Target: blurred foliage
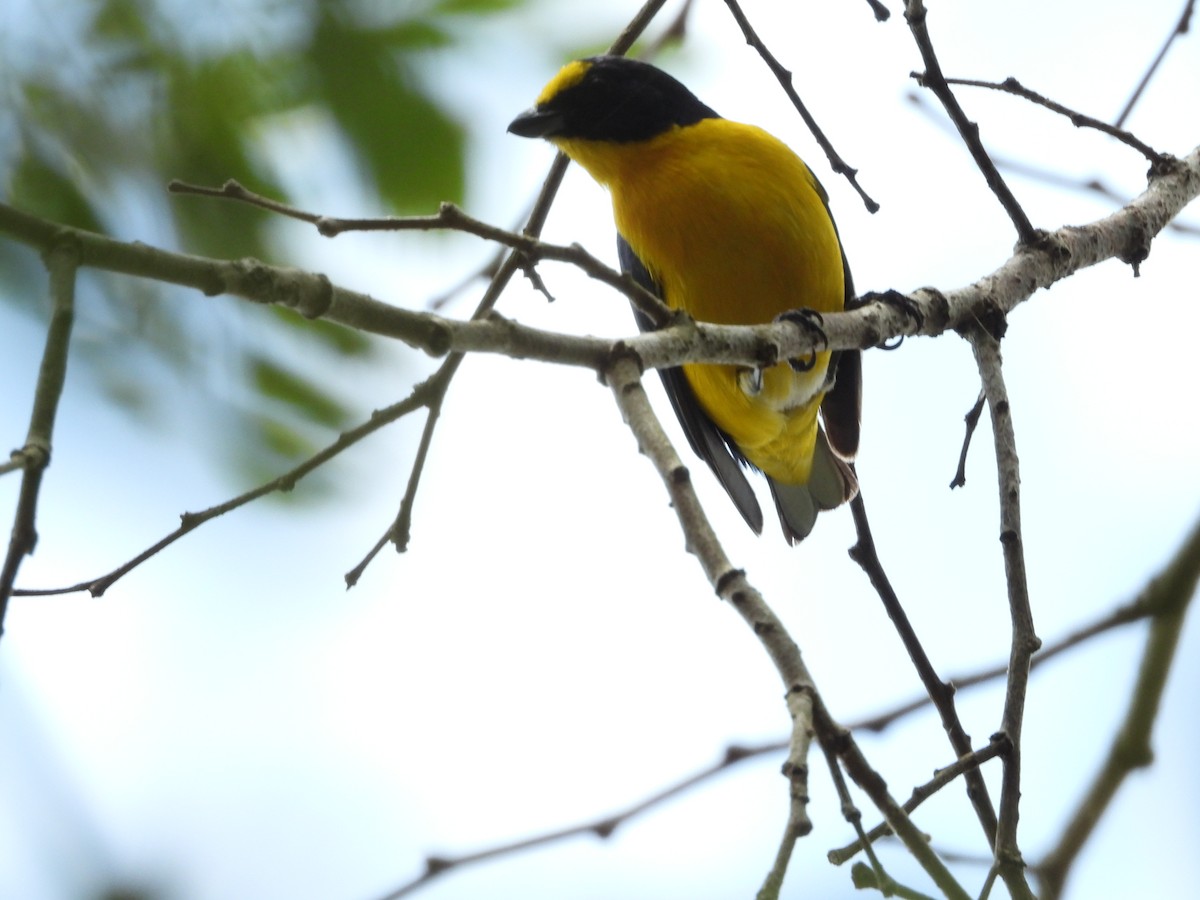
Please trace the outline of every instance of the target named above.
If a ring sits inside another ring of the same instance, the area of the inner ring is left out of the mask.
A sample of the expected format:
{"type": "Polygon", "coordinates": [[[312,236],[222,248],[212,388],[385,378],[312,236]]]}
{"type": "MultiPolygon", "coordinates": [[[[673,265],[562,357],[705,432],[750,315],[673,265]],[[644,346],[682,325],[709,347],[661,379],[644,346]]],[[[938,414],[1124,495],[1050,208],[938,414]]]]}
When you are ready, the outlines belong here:
{"type": "MultiPolygon", "coordinates": [[[[516,6],[523,0],[241,0],[213,5],[155,0],[8,0],[0,14],[0,197],[27,211],[67,224],[204,255],[278,260],[282,249],[271,242],[272,217],[225,203],[167,196],[163,187],[171,177],[212,186],[233,177],[255,190],[303,206],[303,198],[289,196],[268,140],[286,117],[301,113],[305,128],[324,129],[320,145],[342,147],[374,206],[399,213],[428,212],[441,200],[463,201],[466,132],[419,78],[423,61],[462,43],[465,26],[516,6]]],[[[209,384],[208,392],[226,435],[235,434],[239,477],[276,472],[325,442],[358,411],[329,385],[330,362],[370,360],[376,344],[357,332],[288,315],[162,302],[170,287],[91,273],[82,285],[76,360],[114,402],[147,418],[164,407],[163,370],[197,384],[201,368],[217,361],[240,372],[248,399],[209,384]]],[[[0,245],[0,300],[44,316],[45,274],[31,252],[0,245]]]]}

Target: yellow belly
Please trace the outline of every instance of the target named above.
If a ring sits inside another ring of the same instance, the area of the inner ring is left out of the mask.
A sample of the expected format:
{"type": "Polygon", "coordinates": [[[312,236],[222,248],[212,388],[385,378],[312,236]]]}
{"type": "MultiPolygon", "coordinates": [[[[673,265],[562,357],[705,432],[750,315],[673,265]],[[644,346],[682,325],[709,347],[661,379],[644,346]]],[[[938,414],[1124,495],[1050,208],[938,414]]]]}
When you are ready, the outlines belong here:
{"type": "MultiPolygon", "coordinates": [[[[644,144],[580,146],[571,141],[560,142],[565,150],[611,190],[617,227],[663,290],[664,301],[699,320],[723,324],[758,324],[772,321],[781,312],[804,307],[826,313],[844,308],[844,285],[840,246],[820,188],[802,161],[783,143],[755,127],[717,119],[670,131],[644,144]]],[[[811,371],[799,373],[782,363],[762,373],[761,386],[737,367],[686,365],[685,374],[707,415],[732,438],[750,462],[783,483],[802,483],[808,481],[829,354],[821,353],[811,371]]]]}

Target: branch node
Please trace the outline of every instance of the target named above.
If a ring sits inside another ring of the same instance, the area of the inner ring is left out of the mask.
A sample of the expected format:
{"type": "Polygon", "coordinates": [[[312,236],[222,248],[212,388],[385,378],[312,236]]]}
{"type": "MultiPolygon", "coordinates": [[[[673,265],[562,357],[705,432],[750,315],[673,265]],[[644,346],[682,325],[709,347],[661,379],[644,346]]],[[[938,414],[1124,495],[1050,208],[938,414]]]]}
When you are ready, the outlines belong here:
{"type": "Polygon", "coordinates": [[[426,859],[425,863],[427,876],[431,877],[439,874],[455,866],[456,862],[448,858],[431,856],[426,859]]]}
{"type": "Polygon", "coordinates": [[[721,595],[730,588],[733,582],[745,578],[746,574],[745,570],[740,568],[730,568],[720,575],[716,581],[716,592],[721,595]]]}

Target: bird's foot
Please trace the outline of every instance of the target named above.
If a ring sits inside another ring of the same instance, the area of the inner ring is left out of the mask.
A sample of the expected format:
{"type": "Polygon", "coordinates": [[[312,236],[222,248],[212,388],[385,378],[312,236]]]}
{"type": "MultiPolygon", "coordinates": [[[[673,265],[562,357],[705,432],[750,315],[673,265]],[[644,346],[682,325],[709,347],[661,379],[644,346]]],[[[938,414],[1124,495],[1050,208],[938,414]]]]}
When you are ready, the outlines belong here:
{"type": "MultiPolygon", "coordinates": [[[[870,299],[874,302],[879,303],[897,308],[915,323],[917,331],[920,331],[924,324],[925,318],[916,302],[910,297],[898,291],[890,289],[881,293],[873,293],[870,299]]],[[[894,342],[881,344],[881,349],[888,350],[895,350],[903,343],[903,336],[899,336],[894,342]]]]}
{"type": "MultiPolygon", "coordinates": [[[[823,327],[823,318],[819,312],[806,308],[797,309],[784,311],[775,317],[775,322],[788,321],[798,326],[803,330],[814,336],[818,343],[823,346],[828,346],[828,339],[823,327]]],[[[788,363],[795,372],[807,372],[812,370],[817,362],[817,350],[813,350],[807,359],[789,359],[788,363]]]]}

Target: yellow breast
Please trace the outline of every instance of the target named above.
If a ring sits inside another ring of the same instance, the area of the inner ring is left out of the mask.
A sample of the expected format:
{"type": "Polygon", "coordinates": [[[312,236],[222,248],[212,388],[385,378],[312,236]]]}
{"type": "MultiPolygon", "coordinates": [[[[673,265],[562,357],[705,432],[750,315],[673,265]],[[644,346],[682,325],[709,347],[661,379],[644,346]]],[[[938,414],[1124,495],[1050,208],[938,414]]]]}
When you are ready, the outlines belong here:
{"type": "MultiPolygon", "coordinates": [[[[769,323],[781,312],[804,307],[826,313],[844,308],[844,284],[840,247],[819,186],[803,162],[782,142],[758,128],[721,119],[708,119],[684,128],[674,128],[647,142],[625,143],[560,140],[558,145],[611,191],[617,228],[663,289],[664,301],[699,320],[723,324],[769,323]]],[[[699,401],[716,424],[732,437],[749,460],[772,476],[791,483],[807,481],[828,357],[825,352],[810,372],[797,373],[784,363],[764,372],[760,387],[730,366],[687,366],[685,370],[699,401]]]]}

